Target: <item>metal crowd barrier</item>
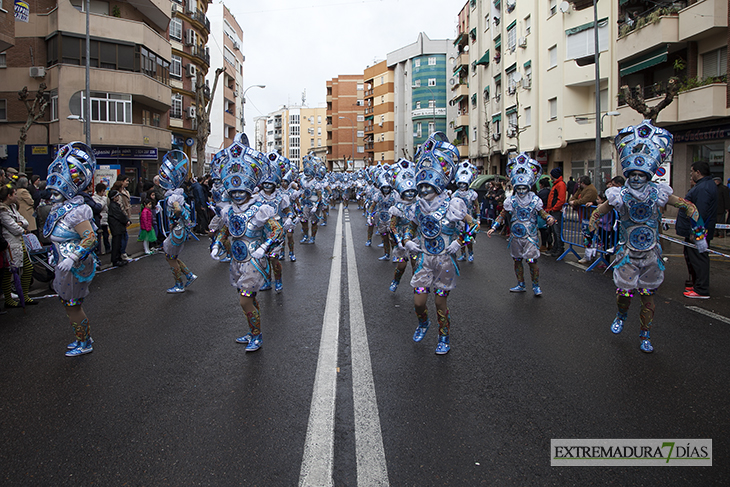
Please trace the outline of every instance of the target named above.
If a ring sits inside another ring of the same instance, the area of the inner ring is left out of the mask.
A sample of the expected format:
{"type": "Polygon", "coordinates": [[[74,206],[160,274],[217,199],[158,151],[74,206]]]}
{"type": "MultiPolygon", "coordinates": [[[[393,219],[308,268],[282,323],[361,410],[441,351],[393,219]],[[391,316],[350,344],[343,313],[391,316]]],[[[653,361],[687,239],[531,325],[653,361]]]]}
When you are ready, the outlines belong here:
{"type": "Polygon", "coordinates": [[[562,212],[561,239],[567,246],[563,254],[558,257],[557,262],[561,260],[571,253],[581,260],[581,257],[574,248],[596,248],[596,258],[587,269],[587,273],[602,264],[609,266],[610,262],[606,257],[615,253],[618,240],[618,224],[619,216],[616,210],[612,210],[598,220],[598,231],[592,233],[588,231],[588,224],[591,215],[596,206],[581,206],[577,210],[568,204],[564,204],[562,212]]]}
{"type": "MultiPolygon", "coordinates": [[[[664,234],[660,234],[659,237],[664,239],[670,242],[678,244],[684,246],[689,246],[694,247],[694,245],[688,243],[683,240],[672,237],[664,234]]],[[[676,225],[676,219],[672,218],[662,218],[662,226],[667,230],[669,225],[676,225]]],[[[715,230],[730,230],[730,224],[715,223],[715,230]]],[[[708,249],[709,253],[727,258],[730,258],[730,255],[712,249],[708,249]]]]}

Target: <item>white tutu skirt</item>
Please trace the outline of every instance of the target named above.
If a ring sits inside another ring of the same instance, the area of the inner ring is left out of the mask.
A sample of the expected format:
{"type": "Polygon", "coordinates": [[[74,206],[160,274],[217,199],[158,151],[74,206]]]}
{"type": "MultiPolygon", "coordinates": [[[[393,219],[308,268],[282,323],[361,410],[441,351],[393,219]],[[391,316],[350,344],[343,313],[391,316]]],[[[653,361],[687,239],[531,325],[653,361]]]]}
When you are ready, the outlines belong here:
{"type": "Polygon", "coordinates": [[[458,267],[450,254],[431,255],[426,253],[422,253],[417,256],[416,267],[412,278],[410,284],[413,288],[424,287],[431,288],[431,291],[438,289],[449,291],[455,288],[456,278],[458,275],[458,267]]]}
{"type": "Polygon", "coordinates": [[[246,262],[242,262],[232,259],[230,263],[229,272],[230,281],[231,285],[240,291],[257,292],[267,279],[269,273],[268,266],[269,266],[268,259],[251,259],[246,262]]]}

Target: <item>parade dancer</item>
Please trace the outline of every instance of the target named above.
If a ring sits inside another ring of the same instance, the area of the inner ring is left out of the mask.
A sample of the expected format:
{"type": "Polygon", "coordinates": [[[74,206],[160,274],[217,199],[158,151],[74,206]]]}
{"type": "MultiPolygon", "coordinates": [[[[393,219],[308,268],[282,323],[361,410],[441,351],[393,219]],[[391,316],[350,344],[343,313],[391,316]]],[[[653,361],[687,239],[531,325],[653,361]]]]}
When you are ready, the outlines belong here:
{"type": "Polygon", "coordinates": [[[661,163],[671,155],[673,148],[673,136],[666,130],[656,127],[647,119],[640,124],[621,129],[614,140],[625,181],[624,187],[613,187],[606,190],[607,201],[601,204],[591,215],[589,226],[594,232],[601,216],[616,208],[619,215],[619,240],[614,261],[613,279],[617,288],[616,297],[618,312],[610,327],[614,334],[620,333],[625,323],[632,296],[638,294],[642,303],[639,316],[640,332],[640,350],[650,354],[654,349],[649,336],[655,311],[654,294],[663,281],[665,268],[659,238],[663,207],[669,204],[685,212],[690,219],[697,247],[700,252],[706,252],[708,248],[704,224],[695,206],[691,203],[674,195],[671,187],[663,183],[651,181],[661,163]]]}
{"type": "MultiPolygon", "coordinates": [[[[457,169],[456,179],[457,189],[452,196],[462,199],[470,211],[472,218],[478,221],[480,217],[478,196],[475,190],[469,188],[477,173],[477,167],[467,161],[460,163],[457,169]]],[[[468,260],[468,262],[473,262],[474,258],[473,251],[473,239],[469,239],[465,247],[461,249],[461,254],[457,260],[460,261],[468,260]]]]}
{"type": "Polygon", "coordinates": [[[190,208],[185,200],[184,191],[181,187],[188,173],[189,158],[184,152],[177,150],[169,151],[164,157],[159,172],[160,187],[167,190],[165,196],[165,209],[169,227],[169,234],[162,244],[166,259],[175,279],[175,284],[167,290],[167,294],[183,293],[198,277],[178,258],[193,227],[190,208]],[[184,276],[186,281],[182,282],[184,276]]]}
{"type": "MultiPolygon", "coordinates": [[[[212,158],[211,163],[211,196],[214,215],[211,219],[208,228],[210,234],[213,235],[221,228],[221,215],[226,212],[230,203],[230,199],[220,178],[220,173],[226,161],[225,149],[215,154],[212,158]]],[[[225,255],[221,257],[220,262],[230,262],[230,243],[225,240],[225,255]]],[[[211,249],[214,241],[211,237],[211,249]]]]}
{"type": "Polygon", "coordinates": [[[367,235],[366,246],[371,246],[372,242],[372,237],[375,229],[376,223],[375,215],[368,210],[371,206],[372,201],[376,198],[379,191],[376,186],[377,177],[381,169],[380,165],[375,166],[370,166],[366,172],[367,180],[367,185],[363,194],[363,205],[364,207],[363,216],[366,216],[367,230],[367,235]]]}
{"type": "Polygon", "coordinates": [[[410,283],[414,290],[414,309],[419,322],[412,339],[419,343],[424,337],[430,325],[427,303],[429,291],[434,289],[439,335],[436,354],[443,355],[450,351],[450,318],[447,300],[450,291],[454,289],[458,272],[458,267],[453,255],[457,253],[463,244],[463,240],[457,229],[459,222],[466,220],[468,226],[476,225],[469,215],[467,207],[461,199],[451,198],[445,189],[454,178],[459,155],[457,148],[445,141],[445,135],[436,132],[423,145],[428,147],[420,154],[417,165],[416,182],[420,197],[415,207],[414,218],[405,234],[403,242],[406,249],[417,254],[415,271],[410,283]]]}
{"type": "Polygon", "coordinates": [[[254,198],[253,194],[266,169],[266,160],[263,154],[241,144],[234,142],[227,150],[227,160],[221,174],[224,185],[231,198],[231,204],[227,212],[222,215],[223,225],[215,236],[211,257],[216,260],[222,255],[223,241],[230,238],[231,242],[230,282],[238,291],[240,305],[246,316],[250,332],[238,338],[235,342],[246,345],[246,353],[258,350],[262,344],[261,317],[259,304],[256,299],[256,293],[263,284],[270,272],[267,253],[281,243],[283,236],[283,230],[276,218],[276,210],[259,199],[254,198]]]}
{"type": "Polygon", "coordinates": [[[295,165],[290,164],[289,170],[282,176],[281,189],[282,193],[288,197],[290,202],[290,208],[296,215],[293,220],[294,226],[293,226],[285,231],[286,239],[285,245],[287,245],[289,249],[288,255],[291,262],[296,262],[296,256],[294,250],[294,229],[299,220],[299,216],[301,211],[298,205],[298,199],[299,191],[296,190],[297,186],[295,182],[298,177],[298,171],[295,165]]]}
{"type": "Polygon", "coordinates": [[[534,296],[542,296],[542,291],[539,285],[539,268],[536,261],[540,256],[538,237],[537,218],[538,214],[545,219],[548,225],[554,224],[554,218],[544,211],[541,199],[529,190],[539,178],[542,172],[540,164],[525,153],[521,153],[516,157],[510,160],[507,167],[510,179],[515,193],[504,201],[503,209],[487,233],[488,237],[504,223],[508,212],[510,216],[510,236],[508,242],[511,256],[514,260],[514,269],[518,284],[509,291],[519,293],[526,291],[524,275],[523,259],[527,261],[529,268],[534,296]]]}
{"type": "Polygon", "coordinates": [[[319,208],[322,198],[322,192],[321,187],[316,178],[317,171],[321,164],[319,158],[310,153],[303,160],[303,169],[304,177],[301,181],[301,187],[300,202],[302,210],[302,215],[301,222],[303,234],[300,244],[314,244],[318,228],[319,216],[319,208]],[[311,222],[311,237],[309,237],[309,232],[311,222]]]}
{"type": "Polygon", "coordinates": [[[93,183],[93,176],[96,165],[95,155],[90,147],[80,142],[73,142],[62,147],[48,169],[47,188],[50,192],[53,206],[44,226],[43,233],[44,237],[51,240],[53,247],[53,259],[56,263],[53,287],[64,305],[67,316],[75,334],[75,340],[67,346],[66,356],[73,357],[93,352],[93,340],[90,335],[89,320],[82,307],[84,299],[88,296],[90,283],[95,275],[98,263],[94,250],[97,242],[92,210],[84,201],[80,193],[93,183]]]}
{"type": "MultiPolygon", "coordinates": [[[[266,156],[267,165],[264,169],[264,175],[258,186],[262,189],[255,196],[256,200],[273,208],[276,212],[275,219],[282,224],[283,232],[288,232],[295,227],[295,216],[290,207],[290,201],[288,195],[277,187],[281,182],[282,174],[289,170],[290,161],[276,152],[268,152],[266,156]]],[[[284,251],[285,242],[283,237],[280,244],[270,249],[267,255],[269,262],[269,266],[274,276],[274,287],[277,294],[283,290],[282,275],[282,267],[280,259],[284,251]]],[[[271,290],[271,274],[267,273],[264,285],[258,290],[263,291],[271,290]]]]}
{"type": "Polygon", "coordinates": [[[376,185],[379,190],[374,196],[368,209],[368,213],[372,216],[374,226],[381,237],[384,253],[378,260],[385,261],[390,260],[390,251],[391,245],[389,233],[390,233],[390,216],[389,209],[396,204],[396,195],[392,192],[393,178],[386,168],[378,173],[376,185]]]}
{"type": "Polygon", "coordinates": [[[416,255],[406,250],[403,244],[403,240],[410,223],[413,219],[418,192],[415,179],[416,167],[415,163],[402,158],[394,166],[395,188],[401,199],[389,209],[390,219],[390,231],[395,243],[392,253],[393,261],[397,263],[394,273],[394,277],[389,287],[389,291],[396,292],[409,261],[414,270],[416,255]]]}

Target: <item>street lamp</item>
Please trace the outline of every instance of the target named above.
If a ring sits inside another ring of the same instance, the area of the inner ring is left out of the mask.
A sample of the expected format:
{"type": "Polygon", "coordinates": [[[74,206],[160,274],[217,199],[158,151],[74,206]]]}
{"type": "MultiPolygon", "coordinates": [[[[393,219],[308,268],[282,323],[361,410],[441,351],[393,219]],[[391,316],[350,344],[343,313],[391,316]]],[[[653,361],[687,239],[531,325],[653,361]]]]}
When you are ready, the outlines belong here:
{"type": "Polygon", "coordinates": [[[609,111],[602,115],[600,121],[600,127],[601,133],[603,130],[603,121],[606,116],[619,116],[620,114],[620,112],[616,111],[609,111]]]}
{"type": "MultiPolygon", "coordinates": [[[[350,121],[352,129],[352,152],[353,164],[353,168],[354,170],[355,150],[355,126],[353,122],[349,117],[345,116],[339,116],[339,119],[346,119],[350,121]]],[[[344,173],[346,169],[346,166],[343,170],[344,173]]]]}
{"type": "Polygon", "coordinates": [[[83,123],[84,121],[85,142],[87,146],[91,147],[90,134],[90,121],[91,117],[90,112],[90,32],[90,19],[89,15],[90,5],[90,0],[86,0],[85,5],[86,12],[85,51],[85,89],[84,112],[83,123]]]}
{"type": "Polygon", "coordinates": [[[266,87],[265,85],[251,85],[243,91],[242,98],[242,109],[241,114],[242,128],[242,132],[245,132],[245,121],[244,112],[246,99],[245,98],[246,92],[250,89],[255,87],[259,88],[263,88],[262,89],[266,87]]]}

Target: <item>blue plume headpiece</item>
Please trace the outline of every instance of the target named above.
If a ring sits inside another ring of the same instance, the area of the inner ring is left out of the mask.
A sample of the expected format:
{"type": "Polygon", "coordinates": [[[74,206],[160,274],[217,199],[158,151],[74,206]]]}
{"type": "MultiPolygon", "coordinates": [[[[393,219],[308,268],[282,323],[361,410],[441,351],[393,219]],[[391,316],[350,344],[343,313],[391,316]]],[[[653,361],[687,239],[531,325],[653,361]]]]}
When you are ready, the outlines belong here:
{"type": "Polygon", "coordinates": [[[468,185],[473,181],[477,173],[477,167],[466,160],[458,165],[457,170],[455,183],[464,183],[468,185]]]}
{"type": "Polygon", "coordinates": [[[173,190],[179,188],[184,181],[188,173],[189,158],[184,152],[177,150],[173,150],[164,155],[159,171],[160,186],[167,190],[173,190]]]}
{"type": "Polygon", "coordinates": [[[267,159],[263,153],[242,144],[235,142],[226,149],[227,155],[227,159],[221,173],[221,178],[226,190],[230,193],[237,191],[244,191],[252,194],[266,173],[268,164],[267,159]]]}
{"type": "Polygon", "coordinates": [[[265,155],[267,162],[267,170],[260,183],[261,184],[269,182],[278,185],[280,184],[283,176],[289,169],[290,161],[286,158],[275,151],[271,151],[265,155]]]}
{"type": "Polygon", "coordinates": [[[93,177],[96,166],[96,159],[93,150],[83,142],[72,142],[60,148],[53,162],[49,165],[46,189],[55,190],[62,194],[67,199],[71,199],[90,185],[93,181],[93,177]]]}
{"type": "Polygon", "coordinates": [[[620,130],[614,141],[621,165],[623,175],[627,176],[631,171],[637,170],[648,174],[650,178],[655,175],[659,166],[673,153],[673,136],[667,130],[654,126],[650,120],[644,120],[641,124],[634,126],[629,126],[620,130]]]}

